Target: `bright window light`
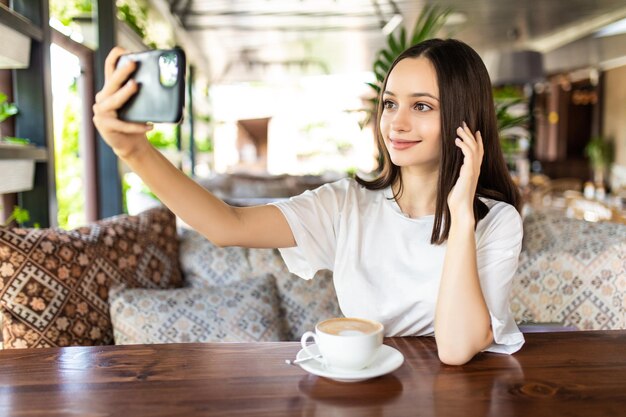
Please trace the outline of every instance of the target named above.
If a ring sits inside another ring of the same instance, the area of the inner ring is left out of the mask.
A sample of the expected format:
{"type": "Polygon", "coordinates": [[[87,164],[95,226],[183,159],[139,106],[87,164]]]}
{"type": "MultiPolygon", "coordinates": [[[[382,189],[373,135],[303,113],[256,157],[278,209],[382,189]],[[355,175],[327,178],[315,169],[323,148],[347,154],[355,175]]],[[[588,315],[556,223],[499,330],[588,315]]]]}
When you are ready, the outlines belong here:
{"type": "Polygon", "coordinates": [[[622,19],[606,26],[597,32],[596,31],[595,37],[604,37],[617,35],[626,33],[626,19],[622,19]]]}

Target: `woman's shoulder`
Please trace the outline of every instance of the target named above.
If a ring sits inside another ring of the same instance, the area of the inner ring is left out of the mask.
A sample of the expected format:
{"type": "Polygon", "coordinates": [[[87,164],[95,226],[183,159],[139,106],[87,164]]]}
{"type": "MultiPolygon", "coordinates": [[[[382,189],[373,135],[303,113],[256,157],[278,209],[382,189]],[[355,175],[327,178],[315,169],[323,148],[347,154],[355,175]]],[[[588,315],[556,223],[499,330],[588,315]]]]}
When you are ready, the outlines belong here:
{"type": "Polygon", "coordinates": [[[514,212],[519,214],[515,207],[511,204],[501,201],[493,199],[481,197],[480,198],[481,201],[486,204],[489,209],[489,212],[495,215],[502,213],[508,213],[510,216],[514,212]]]}
{"type": "Polygon", "coordinates": [[[325,189],[337,193],[359,195],[376,195],[382,192],[379,190],[371,190],[357,182],[354,178],[350,177],[346,177],[332,182],[330,182],[323,185],[318,189],[325,189]]]}
{"type": "Polygon", "coordinates": [[[323,204],[331,204],[346,208],[349,207],[365,207],[383,198],[383,190],[371,190],[358,183],[354,178],[348,177],[324,184],[313,191],[319,202],[323,204]]]}
{"type": "Polygon", "coordinates": [[[485,217],[478,223],[478,227],[485,230],[493,228],[507,229],[512,232],[521,231],[522,227],[522,219],[520,214],[514,206],[508,203],[502,201],[486,198],[480,198],[482,202],[486,204],[489,209],[489,211],[485,217]]]}

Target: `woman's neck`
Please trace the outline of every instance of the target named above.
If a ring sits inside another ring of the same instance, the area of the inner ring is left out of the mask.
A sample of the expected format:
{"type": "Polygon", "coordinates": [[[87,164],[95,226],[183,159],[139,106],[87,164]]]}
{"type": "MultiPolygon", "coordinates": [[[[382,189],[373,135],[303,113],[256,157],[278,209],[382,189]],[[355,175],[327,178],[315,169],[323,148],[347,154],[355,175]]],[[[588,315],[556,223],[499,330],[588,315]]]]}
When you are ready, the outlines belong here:
{"type": "MultiPolygon", "coordinates": [[[[438,172],[418,172],[408,169],[402,169],[402,190],[396,199],[397,203],[404,214],[411,218],[417,218],[431,215],[435,213],[438,184],[438,172]]],[[[396,196],[400,188],[400,179],[391,187],[396,196]]]]}

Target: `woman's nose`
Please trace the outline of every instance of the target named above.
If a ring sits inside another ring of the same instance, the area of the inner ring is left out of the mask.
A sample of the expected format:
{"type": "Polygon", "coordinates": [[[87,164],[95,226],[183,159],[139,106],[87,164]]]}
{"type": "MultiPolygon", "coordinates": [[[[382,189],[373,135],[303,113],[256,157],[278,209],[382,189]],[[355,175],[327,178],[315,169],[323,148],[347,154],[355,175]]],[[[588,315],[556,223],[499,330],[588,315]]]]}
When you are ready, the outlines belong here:
{"type": "Polygon", "coordinates": [[[410,130],[410,122],[408,112],[401,108],[395,112],[391,121],[391,126],[392,130],[397,131],[406,131],[410,130]]]}

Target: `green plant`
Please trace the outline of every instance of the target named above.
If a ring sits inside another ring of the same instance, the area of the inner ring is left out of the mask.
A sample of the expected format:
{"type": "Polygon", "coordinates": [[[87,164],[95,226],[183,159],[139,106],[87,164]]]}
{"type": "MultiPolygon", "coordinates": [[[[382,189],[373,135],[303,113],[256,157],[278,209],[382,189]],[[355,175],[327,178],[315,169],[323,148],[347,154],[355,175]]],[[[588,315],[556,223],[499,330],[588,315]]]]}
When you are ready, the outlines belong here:
{"type": "Polygon", "coordinates": [[[376,83],[366,83],[373,89],[374,97],[368,99],[370,106],[366,111],[366,117],[361,123],[361,128],[365,127],[372,119],[376,111],[378,103],[378,99],[384,79],[394,60],[407,48],[423,41],[434,37],[441,30],[453,9],[447,8],[443,8],[437,5],[427,5],[421,11],[413,27],[412,34],[408,34],[405,27],[402,27],[397,36],[392,33],[388,35],[386,47],[378,51],[372,68],[376,78],[376,83]]]}
{"type": "MultiPolygon", "coordinates": [[[[30,215],[29,211],[18,206],[14,206],[13,210],[11,214],[4,222],[3,226],[7,226],[14,221],[22,228],[26,222],[30,221],[30,215]]],[[[40,227],[39,223],[35,223],[33,228],[38,228],[40,227]]]]}
{"type": "Polygon", "coordinates": [[[16,145],[28,145],[31,143],[29,139],[13,137],[9,136],[6,136],[1,138],[1,142],[16,145]]]}
{"type": "Polygon", "coordinates": [[[608,141],[600,136],[592,137],[584,149],[585,156],[588,158],[593,169],[607,169],[613,161],[614,155],[614,145],[612,141],[608,141]]]}
{"type": "Polygon", "coordinates": [[[164,125],[160,125],[146,134],[147,137],[150,143],[155,147],[159,149],[165,149],[176,150],[176,144],[175,127],[164,125]]]}
{"type": "Polygon", "coordinates": [[[116,4],[117,8],[117,17],[128,25],[144,42],[149,48],[155,49],[157,45],[150,37],[148,32],[149,20],[148,12],[149,8],[147,3],[143,0],[117,0],[116,4]]]}
{"type": "Polygon", "coordinates": [[[512,108],[526,103],[526,101],[522,91],[518,88],[511,86],[506,86],[493,89],[493,94],[495,105],[496,115],[498,127],[498,131],[501,132],[514,127],[526,127],[529,120],[529,115],[526,113],[519,115],[514,115],[512,112],[512,108]]]}
{"type": "Polygon", "coordinates": [[[68,27],[72,25],[74,18],[78,16],[88,16],[92,14],[94,1],[92,0],[50,0],[49,4],[50,16],[55,18],[60,21],[63,25],[68,27]]]}
{"type": "Polygon", "coordinates": [[[16,115],[19,111],[16,105],[12,103],[8,103],[7,100],[8,98],[6,94],[0,93],[0,123],[4,122],[7,119],[12,116],[16,115]]]}
{"type": "Polygon", "coordinates": [[[195,145],[196,143],[196,149],[200,152],[212,153],[214,151],[214,147],[213,140],[211,136],[207,135],[199,138],[196,138],[195,145]]]}
{"type": "MultiPolygon", "coordinates": [[[[9,118],[19,113],[19,108],[13,103],[8,103],[7,100],[8,98],[6,94],[0,93],[0,124],[9,118]]],[[[0,142],[12,144],[17,145],[26,145],[30,143],[28,139],[13,137],[6,136],[2,137],[2,131],[0,125],[0,142]]]]}
{"type": "Polygon", "coordinates": [[[529,119],[529,115],[525,114],[517,116],[511,114],[510,109],[513,107],[524,103],[524,98],[514,98],[516,99],[502,100],[496,100],[495,102],[497,123],[498,125],[498,131],[501,132],[514,127],[525,127],[529,119]]]}
{"type": "Polygon", "coordinates": [[[59,227],[66,229],[71,229],[85,223],[84,200],[82,174],[83,169],[81,159],[79,155],[80,108],[82,104],[77,89],[77,83],[75,79],[68,89],[68,99],[66,107],[63,109],[62,128],[54,138],[54,147],[56,190],[58,208],[57,215],[59,227]]]}
{"type": "MultiPolygon", "coordinates": [[[[529,117],[528,111],[524,108],[521,112],[513,110],[517,107],[526,106],[527,102],[522,89],[516,86],[504,86],[493,89],[493,93],[497,124],[502,151],[505,159],[510,169],[515,170],[517,159],[523,156],[529,145],[528,141],[523,139],[520,135],[520,129],[512,129],[515,128],[522,128],[521,132],[527,132],[529,117]],[[526,142],[526,146],[521,146],[522,142],[526,142]]],[[[528,132],[524,136],[528,139],[528,132]]]]}
{"type": "Polygon", "coordinates": [[[133,31],[143,39],[145,38],[146,34],[147,8],[139,5],[135,2],[121,1],[117,1],[117,12],[118,16],[122,21],[126,22],[133,31]]]}

